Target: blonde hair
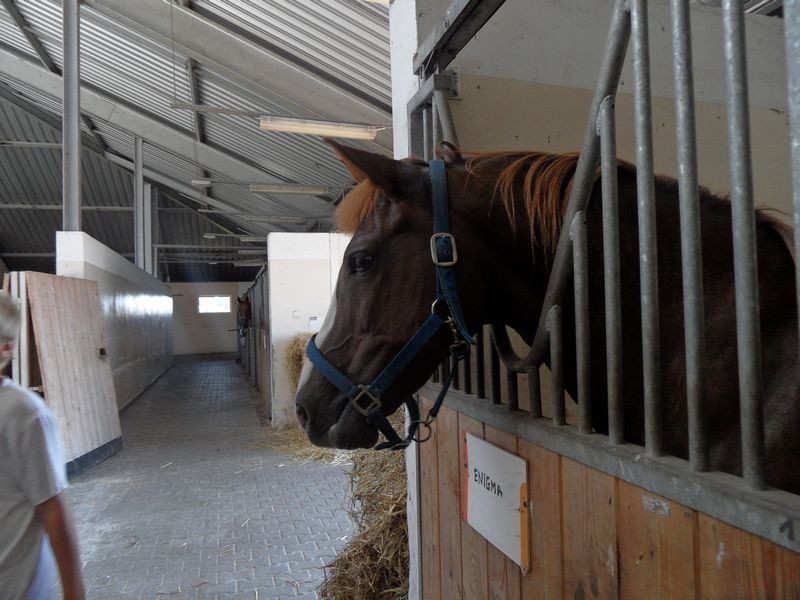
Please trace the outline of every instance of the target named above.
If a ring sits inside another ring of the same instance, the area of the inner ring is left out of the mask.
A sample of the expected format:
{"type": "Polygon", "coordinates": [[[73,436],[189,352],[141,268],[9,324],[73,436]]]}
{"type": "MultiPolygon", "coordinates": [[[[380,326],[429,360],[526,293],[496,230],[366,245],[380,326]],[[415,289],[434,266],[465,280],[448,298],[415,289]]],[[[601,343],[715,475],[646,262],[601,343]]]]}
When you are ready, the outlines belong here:
{"type": "Polygon", "coordinates": [[[4,344],[16,341],[20,316],[16,300],[0,290],[0,344],[4,344]]]}

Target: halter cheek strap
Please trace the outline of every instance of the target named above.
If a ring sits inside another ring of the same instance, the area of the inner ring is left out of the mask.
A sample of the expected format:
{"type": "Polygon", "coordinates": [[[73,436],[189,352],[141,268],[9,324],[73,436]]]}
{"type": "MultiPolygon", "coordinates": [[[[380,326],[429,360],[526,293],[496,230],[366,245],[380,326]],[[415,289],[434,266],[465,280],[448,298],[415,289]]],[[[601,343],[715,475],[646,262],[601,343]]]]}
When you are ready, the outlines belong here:
{"type": "Polygon", "coordinates": [[[428,342],[443,326],[447,326],[453,336],[453,343],[450,348],[451,356],[456,363],[469,356],[470,346],[474,341],[465,323],[457,288],[455,269],[458,259],[456,242],[449,230],[449,213],[445,165],[443,161],[435,160],[430,162],[433,211],[433,234],[430,240],[431,257],[436,269],[436,299],[432,306],[431,313],[412,337],[370,384],[356,384],[327,360],[316,345],[314,335],[307,344],[307,355],[312,363],[326,379],[345,395],[355,410],[361,414],[386,437],[387,441],[376,445],[375,449],[403,449],[413,441],[424,441],[429,438],[419,439],[417,433],[420,424],[429,429],[439,410],[451,383],[456,370],[452,369],[426,419],[421,421],[418,403],[412,397],[405,401],[411,421],[406,437],[401,439],[389,422],[382,409],[380,399],[399,375],[428,342]]]}

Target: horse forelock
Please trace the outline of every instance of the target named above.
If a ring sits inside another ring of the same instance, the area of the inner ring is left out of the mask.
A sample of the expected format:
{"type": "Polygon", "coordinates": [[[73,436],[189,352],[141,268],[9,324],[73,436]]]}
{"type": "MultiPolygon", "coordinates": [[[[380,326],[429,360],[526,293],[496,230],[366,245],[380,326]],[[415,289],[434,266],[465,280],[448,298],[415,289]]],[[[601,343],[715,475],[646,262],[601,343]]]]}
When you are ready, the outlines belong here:
{"type": "Polygon", "coordinates": [[[346,195],[336,210],[335,221],[337,229],[345,233],[353,234],[370,213],[374,212],[380,190],[370,179],[364,179],[346,195]]]}

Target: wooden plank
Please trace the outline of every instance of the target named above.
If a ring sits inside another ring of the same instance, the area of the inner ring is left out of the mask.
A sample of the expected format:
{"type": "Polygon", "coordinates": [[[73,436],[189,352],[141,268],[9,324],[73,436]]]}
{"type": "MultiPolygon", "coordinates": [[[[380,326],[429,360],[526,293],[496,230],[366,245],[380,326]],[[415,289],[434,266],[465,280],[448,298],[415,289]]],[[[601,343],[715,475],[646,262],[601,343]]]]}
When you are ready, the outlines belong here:
{"type": "Polygon", "coordinates": [[[698,522],[698,545],[700,580],[700,598],[708,599],[746,598],[755,600],[800,599],[800,554],[721,522],[701,513],[698,522]]]}
{"type": "Polygon", "coordinates": [[[563,520],[563,597],[568,598],[593,598],[602,599],[618,597],[618,582],[615,492],[615,479],[571,460],[561,457],[561,469],[563,520]]]}
{"type": "Polygon", "coordinates": [[[689,600],[696,597],[694,538],[696,525],[696,512],[676,502],[655,495],[646,490],[619,480],[617,487],[618,520],[617,530],[620,576],[620,597],[635,600],[642,598],[657,599],[679,598],[689,600]]]}
{"type": "MultiPolygon", "coordinates": [[[[461,546],[462,574],[464,597],[470,600],[483,600],[488,598],[487,554],[488,550],[488,542],[465,521],[461,520],[461,546]]],[[[469,433],[479,438],[484,439],[484,425],[479,421],[463,415],[459,414],[459,451],[462,472],[466,467],[465,456],[465,434],[469,433]]],[[[461,496],[462,506],[466,500],[465,481],[462,476],[461,483],[461,496]]],[[[462,507],[462,516],[465,512],[462,507]]]]}
{"type": "Polygon", "coordinates": [[[461,461],[459,451],[458,412],[443,406],[437,419],[437,445],[439,508],[439,526],[440,548],[448,550],[440,552],[441,598],[457,600],[463,598],[461,542],[461,515],[460,488],[462,477],[461,461]]]}
{"type": "Polygon", "coordinates": [[[59,423],[65,443],[66,458],[71,461],[121,436],[113,381],[108,357],[101,355],[100,349],[105,348],[101,306],[96,282],[30,272],[26,274],[27,292],[46,402],[51,406],[59,423]]]}
{"type": "MultiPolygon", "coordinates": [[[[489,598],[497,600],[512,600],[521,598],[521,572],[520,567],[489,543],[487,554],[487,571],[489,586],[489,598]]],[[[517,453],[517,439],[511,434],[489,426],[485,426],[485,440],[513,453],[517,453]]]]}
{"type": "MultiPolygon", "coordinates": [[[[429,440],[419,445],[420,459],[420,509],[422,552],[422,582],[423,598],[433,600],[441,598],[439,553],[440,549],[438,512],[438,462],[437,458],[438,424],[434,422],[429,440]]],[[[421,402],[423,414],[427,414],[433,403],[423,397],[421,402]]]]}
{"type": "Polygon", "coordinates": [[[546,600],[561,598],[562,582],[561,554],[562,548],[560,465],[559,455],[518,439],[519,454],[528,461],[530,491],[531,569],[522,579],[522,597],[546,600]]]}

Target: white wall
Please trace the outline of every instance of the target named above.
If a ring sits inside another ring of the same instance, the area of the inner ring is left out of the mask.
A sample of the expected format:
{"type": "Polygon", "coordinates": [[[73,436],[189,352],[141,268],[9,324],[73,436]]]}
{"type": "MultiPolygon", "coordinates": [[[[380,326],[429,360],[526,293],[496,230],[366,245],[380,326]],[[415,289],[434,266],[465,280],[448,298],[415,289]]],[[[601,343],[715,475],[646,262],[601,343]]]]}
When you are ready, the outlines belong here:
{"type": "Polygon", "coordinates": [[[236,300],[247,288],[251,284],[243,282],[208,282],[204,283],[170,283],[174,304],[173,327],[173,339],[174,355],[191,354],[230,353],[236,352],[238,343],[236,330],[237,322],[236,313],[237,309],[236,300]],[[198,314],[198,297],[211,295],[231,296],[231,312],[198,314]]]}
{"type": "Polygon", "coordinates": [[[271,233],[268,237],[268,261],[267,274],[269,285],[269,333],[271,376],[271,408],[272,426],[276,428],[287,428],[296,426],[294,401],[289,382],[285,353],[288,344],[297,333],[318,330],[327,312],[349,236],[339,234],[317,233],[271,233]]]}
{"type": "Polygon", "coordinates": [[[168,287],[101,243],[82,232],[56,232],[56,275],[97,281],[104,317],[104,330],[112,371],[118,404],[120,408],[126,405],[172,365],[172,325],[173,303],[168,287]]]}

